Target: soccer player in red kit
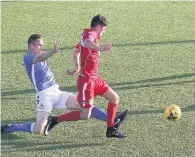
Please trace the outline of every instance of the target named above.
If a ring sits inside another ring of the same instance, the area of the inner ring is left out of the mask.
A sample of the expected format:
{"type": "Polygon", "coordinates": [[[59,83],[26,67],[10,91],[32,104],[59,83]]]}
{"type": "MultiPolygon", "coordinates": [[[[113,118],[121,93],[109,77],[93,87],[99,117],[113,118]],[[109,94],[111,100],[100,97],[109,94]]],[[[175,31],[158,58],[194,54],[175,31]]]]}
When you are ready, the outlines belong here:
{"type": "Polygon", "coordinates": [[[93,108],[93,99],[98,95],[103,97],[108,100],[107,111],[107,128],[106,137],[110,138],[111,137],[122,138],[126,136],[119,132],[117,126],[114,121],[118,106],[119,102],[119,97],[117,93],[110,88],[107,84],[98,74],[99,67],[100,61],[100,51],[110,51],[112,48],[112,44],[106,44],[100,45],[100,37],[105,33],[108,23],[105,17],[101,15],[96,15],[98,16],[94,16],[91,22],[91,29],[85,29],[81,35],[80,42],[76,45],[75,49],[80,50],[80,65],[78,65],[78,57],[73,58],[73,63],[76,68],[72,71],[68,70],[66,74],[72,75],[75,73],[79,74],[77,81],[78,94],[77,99],[80,105],[84,109],[81,111],[87,113],[88,117],[90,117],[92,106],[93,108]]]}

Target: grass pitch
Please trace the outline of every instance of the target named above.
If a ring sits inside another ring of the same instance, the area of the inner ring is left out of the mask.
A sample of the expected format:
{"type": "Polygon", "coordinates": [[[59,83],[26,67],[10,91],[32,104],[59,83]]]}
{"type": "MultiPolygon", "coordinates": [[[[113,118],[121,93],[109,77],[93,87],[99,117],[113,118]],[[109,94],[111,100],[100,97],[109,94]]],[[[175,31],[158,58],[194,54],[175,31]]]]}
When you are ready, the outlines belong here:
{"type": "MultiPolygon", "coordinates": [[[[81,121],[59,124],[47,137],[20,132],[6,135],[1,134],[1,153],[2,157],[40,157],[44,156],[53,157],[75,156],[101,157],[105,156],[116,157],[120,156],[141,157],[170,157],[195,157],[195,60],[195,2],[159,2],[114,1],[104,2],[105,1],[81,2],[76,2],[2,2],[1,39],[1,121],[2,124],[30,121],[34,121],[35,100],[35,92],[26,75],[22,62],[23,55],[27,48],[27,39],[31,34],[38,33],[42,35],[45,42],[45,49],[51,49],[53,40],[57,39],[60,44],[60,52],[48,60],[50,67],[56,76],[56,80],[63,89],[76,93],[76,78],[64,75],[64,70],[72,68],[71,61],[71,50],[78,41],[82,29],[89,26],[91,18],[96,14],[100,13],[108,17],[109,23],[106,35],[102,38],[102,42],[112,42],[114,47],[111,53],[102,53],[100,74],[120,96],[120,102],[119,111],[129,109],[130,113],[128,118],[121,129],[129,136],[124,139],[105,139],[106,123],[92,119],[89,121],[81,121]],[[171,104],[177,104],[181,107],[182,113],[182,118],[178,121],[169,121],[164,118],[163,111],[166,106],[171,104]]],[[[97,98],[94,103],[105,111],[106,101],[100,98],[97,98]]],[[[64,112],[56,110],[53,115],[60,114],[64,112]]]]}

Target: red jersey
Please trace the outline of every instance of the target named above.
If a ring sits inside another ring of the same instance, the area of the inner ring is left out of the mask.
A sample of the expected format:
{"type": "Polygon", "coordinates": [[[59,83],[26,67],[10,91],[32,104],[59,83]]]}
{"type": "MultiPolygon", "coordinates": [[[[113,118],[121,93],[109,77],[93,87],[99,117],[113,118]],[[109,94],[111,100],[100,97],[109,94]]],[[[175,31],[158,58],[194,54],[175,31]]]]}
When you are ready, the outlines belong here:
{"type": "Polygon", "coordinates": [[[83,33],[81,35],[80,43],[78,43],[75,47],[80,49],[80,56],[81,68],[80,73],[85,77],[89,79],[89,78],[96,79],[98,75],[98,71],[100,62],[100,52],[92,49],[90,49],[84,46],[84,42],[83,41],[87,39],[87,40],[91,40],[93,42],[97,45],[99,45],[100,36],[99,35],[94,29],[84,29],[83,33]]]}

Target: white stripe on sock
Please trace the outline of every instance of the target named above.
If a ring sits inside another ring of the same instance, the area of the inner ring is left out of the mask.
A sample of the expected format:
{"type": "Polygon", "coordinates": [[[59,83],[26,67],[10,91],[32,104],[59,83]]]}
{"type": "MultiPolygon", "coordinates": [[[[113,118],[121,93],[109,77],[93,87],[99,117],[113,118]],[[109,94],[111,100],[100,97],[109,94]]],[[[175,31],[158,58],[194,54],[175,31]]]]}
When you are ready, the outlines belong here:
{"type": "Polygon", "coordinates": [[[32,123],[31,126],[31,133],[33,133],[34,128],[35,124],[36,123],[32,123]]]}

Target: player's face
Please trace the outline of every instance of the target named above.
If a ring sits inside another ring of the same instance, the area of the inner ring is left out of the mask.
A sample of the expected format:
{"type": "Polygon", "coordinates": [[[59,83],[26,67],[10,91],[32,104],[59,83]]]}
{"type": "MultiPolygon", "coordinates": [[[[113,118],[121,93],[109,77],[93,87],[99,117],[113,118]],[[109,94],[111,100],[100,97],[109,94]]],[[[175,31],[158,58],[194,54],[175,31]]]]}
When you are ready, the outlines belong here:
{"type": "Polygon", "coordinates": [[[43,51],[43,40],[41,39],[37,39],[34,44],[32,44],[31,48],[33,49],[34,53],[39,54],[43,51]]]}
{"type": "Polygon", "coordinates": [[[104,35],[106,31],[106,28],[108,27],[100,27],[100,36],[104,35]]]}

